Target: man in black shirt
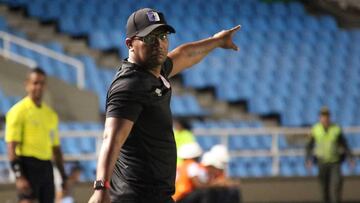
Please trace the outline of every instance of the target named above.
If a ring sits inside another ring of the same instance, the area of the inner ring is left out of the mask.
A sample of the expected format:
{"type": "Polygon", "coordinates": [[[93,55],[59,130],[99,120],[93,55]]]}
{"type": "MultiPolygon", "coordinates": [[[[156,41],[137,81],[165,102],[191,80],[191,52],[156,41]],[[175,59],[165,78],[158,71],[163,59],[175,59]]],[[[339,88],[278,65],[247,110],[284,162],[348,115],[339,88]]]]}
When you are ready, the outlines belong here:
{"type": "Polygon", "coordinates": [[[170,108],[171,88],[168,79],[183,70],[199,62],[209,53],[216,48],[239,50],[232,40],[233,34],[240,29],[240,25],[228,30],[224,30],[207,39],[182,45],[168,53],[168,34],[175,33],[175,29],[167,24],[162,13],[153,9],[145,8],[135,12],[128,18],[126,38],[126,44],[129,50],[129,57],[124,60],[117,74],[108,91],[107,99],[105,128],[103,142],[99,156],[97,170],[97,179],[94,183],[94,193],[88,202],[93,203],[111,202],[132,203],[170,203],[174,202],[171,197],[174,192],[176,169],[176,147],[173,134],[171,112],[170,108]]]}

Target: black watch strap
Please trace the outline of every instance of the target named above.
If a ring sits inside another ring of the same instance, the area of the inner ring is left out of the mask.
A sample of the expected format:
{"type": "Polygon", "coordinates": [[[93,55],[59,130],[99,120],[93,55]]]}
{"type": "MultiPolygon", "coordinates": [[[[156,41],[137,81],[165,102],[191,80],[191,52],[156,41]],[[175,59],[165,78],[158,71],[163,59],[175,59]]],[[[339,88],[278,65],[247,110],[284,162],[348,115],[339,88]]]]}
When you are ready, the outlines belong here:
{"type": "Polygon", "coordinates": [[[109,181],[100,180],[96,180],[95,182],[94,180],[94,187],[93,185],[94,190],[102,190],[109,189],[110,187],[109,181]]]}

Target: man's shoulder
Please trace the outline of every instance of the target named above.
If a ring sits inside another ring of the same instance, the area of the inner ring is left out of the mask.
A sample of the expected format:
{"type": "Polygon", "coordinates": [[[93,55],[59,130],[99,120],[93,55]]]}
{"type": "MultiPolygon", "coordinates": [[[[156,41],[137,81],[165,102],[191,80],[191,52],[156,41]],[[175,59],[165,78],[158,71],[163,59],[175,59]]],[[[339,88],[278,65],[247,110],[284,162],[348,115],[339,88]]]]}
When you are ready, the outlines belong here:
{"type": "Polygon", "coordinates": [[[332,123],[331,126],[333,128],[337,130],[341,131],[341,126],[340,125],[336,123],[332,123]]]}
{"type": "Polygon", "coordinates": [[[26,98],[24,98],[22,99],[13,105],[9,110],[7,114],[11,114],[12,113],[25,111],[28,105],[28,100],[27,102],[26,98]]]}
{"type": "Polygon", "coordinates": [[[53,116],[57,117],[57,113],[56,112],[52,107],[47,104],[48,103],[43,102],[44,108],[44,109],[49,116],[53,116]]]}
{"type": "Polygon", "coordinates": [[[140,67],[124,67],[120,69],[119,70],[116,74],[110,88],[110,91],[116,90],[117,91],[137,91],[146,90],[149,86],[151,83],[151,75],[143,70],[142,71],[140,67]]]}
{"type": "Polygon", "coordinates": [[[110,89],[110,91],[116,90],[117,91],[135,91],[145,89],[148,78],[142,72],[135,70],[122,70],[117,73],[117,74],[112,83],[110,89]]]}
{"type": "Polygon", "coordinates": [[[318,122],[312,125],[312,129],[316,128],[317,127],[321,126],[321,124],[322,123],[318,122]]]}

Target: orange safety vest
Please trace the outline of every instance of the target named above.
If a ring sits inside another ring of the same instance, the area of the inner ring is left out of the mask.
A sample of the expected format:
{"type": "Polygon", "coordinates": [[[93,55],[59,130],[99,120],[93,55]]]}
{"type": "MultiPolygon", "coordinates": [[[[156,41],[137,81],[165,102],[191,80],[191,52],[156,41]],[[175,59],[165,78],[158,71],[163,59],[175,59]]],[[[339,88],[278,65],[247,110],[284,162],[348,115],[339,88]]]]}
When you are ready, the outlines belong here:
{"type": "Polygon", "coordinates": [[[180,199],[181,199],[189,193],[194,190],[194,186],[187,172],[189,166],[195,163],[196,164],[197,164],[200,166],[195,160],[189,159],[188,160],[184,160],[180,166],[178,166],[177,171],[177,175],[175,185],[175,194],[172,196],[175,201],[177,201],[180,199]]]}

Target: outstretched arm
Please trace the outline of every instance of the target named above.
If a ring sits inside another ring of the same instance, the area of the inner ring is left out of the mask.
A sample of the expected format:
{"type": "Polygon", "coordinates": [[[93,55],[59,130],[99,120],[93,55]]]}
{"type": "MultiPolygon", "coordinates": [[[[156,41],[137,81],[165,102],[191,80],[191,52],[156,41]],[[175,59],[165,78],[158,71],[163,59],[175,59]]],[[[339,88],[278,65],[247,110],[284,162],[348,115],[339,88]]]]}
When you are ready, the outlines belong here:
{"type": "Polygon", "coordinates": [[[234,43],[232,39],[233,35],[240,29],[240,25],[237,26],[232,28],[228,30],[224,30],[215,34],[213,37],[194,42],[188,43],[181,45],[173,50],[174,51],[169,52],[168,57],[172,58],[173,64],[173,69],[169,76],[170,78],[185,69],[199,62],[207,55],[216,48],[232,49],[238,51],[239,49],[234,43]]]}

